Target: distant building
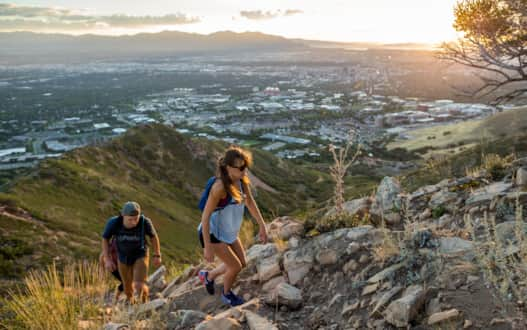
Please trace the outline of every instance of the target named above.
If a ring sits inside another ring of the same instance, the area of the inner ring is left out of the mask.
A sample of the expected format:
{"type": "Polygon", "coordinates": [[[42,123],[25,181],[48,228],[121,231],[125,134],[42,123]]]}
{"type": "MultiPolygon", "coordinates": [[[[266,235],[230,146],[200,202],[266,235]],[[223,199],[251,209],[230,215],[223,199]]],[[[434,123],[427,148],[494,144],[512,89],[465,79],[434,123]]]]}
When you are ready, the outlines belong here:
{"type": "Polygon", "coordinates": [[[310,140],[306,139],[292,137],[280,135],[272,134],[273,133],[268,133],[261,136],[260,137],[260,138],[275,141],[282,141],[287,143],[306,144],[310,144],[311,142],[310,140]]]}
{"type": "Polygon", "coordinates": [[[20,148],[1,149],[0,152],[0,157],[4,157],[10,155],[17,154],[21,154],[26,152],[26,148],[24,147],[22,147],[20,148]]]}
{"type": "Polygon", "coordinates": [[[94,129],[99,130],[108,128],[112,127],[107,123],[95,123],[97,124],[93,124],[94,129]]]}
{"type": "Polygon", "coordinates": [[[113,130],[112,128],[112,133],[118,135],[125,133],[127,130],[124,128],[114,128],[113,130]]]}

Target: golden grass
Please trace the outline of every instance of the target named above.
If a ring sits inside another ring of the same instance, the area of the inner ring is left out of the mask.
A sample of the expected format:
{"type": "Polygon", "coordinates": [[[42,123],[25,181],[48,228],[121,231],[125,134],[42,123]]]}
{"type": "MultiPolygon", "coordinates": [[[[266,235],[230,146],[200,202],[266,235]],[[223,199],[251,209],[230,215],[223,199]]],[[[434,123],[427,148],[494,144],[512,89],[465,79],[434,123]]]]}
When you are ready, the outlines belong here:
{"type": "MultiPolygon", "coordinates": [[[[7,310],[13,313],[18,326],[29,329],[53,329],[62,330],[77,329],[80,320],[90,320],[92,325],[100,328],[104,321],[104,313],[102,308],[105,294],[108,290],[108,278],[97,263],[85,263],[70,264],[61,273],[54,264],[50,266],[45,270],[33,271],[28,274],[24,281],[24,288],[18,292],[10,292],[6,304],[7,310]]],[[[6,328],[13,326],[5,324],[6,328]]]]}

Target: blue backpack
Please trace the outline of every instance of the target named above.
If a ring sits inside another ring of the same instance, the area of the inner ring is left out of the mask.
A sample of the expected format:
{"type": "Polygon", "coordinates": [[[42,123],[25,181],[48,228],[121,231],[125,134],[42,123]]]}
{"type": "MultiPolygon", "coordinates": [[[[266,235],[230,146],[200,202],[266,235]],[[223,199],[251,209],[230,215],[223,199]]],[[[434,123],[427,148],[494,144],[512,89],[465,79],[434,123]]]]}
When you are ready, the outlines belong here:
{"type": "MultiPolygon", "coordinates": [[[[198,204],[198,208],[203,212],[209,196],[211,188],[216,180],[217,179],[214,175],[213,177],[209,178],[206,184],[205,189],[202,194],[200,200],[198,204]]],[[[220,200],[220,201],[214,211],[216,211],[220,210],[224,208],[231,203],[232,199],[232,196],[227,192],[227,197],[224,199],[220,200]]]]}

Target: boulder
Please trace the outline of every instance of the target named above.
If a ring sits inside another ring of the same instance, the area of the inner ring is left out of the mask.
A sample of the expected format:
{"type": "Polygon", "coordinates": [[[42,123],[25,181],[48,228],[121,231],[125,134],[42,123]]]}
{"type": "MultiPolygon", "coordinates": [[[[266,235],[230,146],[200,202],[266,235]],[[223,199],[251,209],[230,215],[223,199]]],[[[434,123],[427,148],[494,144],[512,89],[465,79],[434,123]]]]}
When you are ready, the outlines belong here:
{"type": "Polygon", "coordinates": [[[272,322],[261,316],[257,314],[250,311],[245,311],[245,316],[250,330],[278,330],[278,327],[272,323],[272,322]]]}
{"type": "Polygon", "coordinates": [[[441,190],[433,194],[429,202],[429,207],[433,209],[434,208],[450,203],[456,200],[457,198],[457,194],[444,189],[441,190]]]}
{"type": "Polygon", "coordinates": [[[523,186],[527,185],[527,169],[525,168],[518,168],[516,172],[516,176],[515,183],[517,186],[523,186]]]}
{"type": "Polygon", "coordinates": [[[175,330],[191,328],[206,319],[207,314],[199,311],[191,310],[177,310],[177,311],[169,313],[167,323],[167,328],[170,329],[175,329],[175,330]]]}
{"type": "Polygon", "coordinates": [[[289,284],[285,283],[280,283],[273,291],[264,298],[264,300],[267,304],[274,305],[283,305],[293,310],[298,309],[302,305],[303,301],[301,291],[297,288],[289,284]]]}
{"type": "Polygon", "coordinates": [[[448,322],[455,320],[459,318],[461,314],[460,313],[457,309],[449,309],[451,310],[436,313],[432,315],[428,318],[428,325],[437,325],[441,323],[448,322]]]}
{"type": "Polygon", "coordinates": [[[277,238],[283,240],[287,240],[291,237],[295,235],[302,235],[304,231],[304,225],[299,221],[290,217],[286,216],[284,217],[280,217],[275,219],[268,225],[269,235],[272,238],[277,238]]]}
{"type": "Polygon", "coordinates": [[[280,267],[279,263],[280,257],[279,255],[275,255],[264,259],[260,259],[257,263],[257,271],[260,282],[264,282],[273,277],[281,273],[280,267]]]}
{"type": "Polygon", "coordinates": [[[254,245],[247,251],[246,256],[247,263],[250,263],[258,261],[256,260],[267,258],[277,253],[279,251],[274,243],[269,243],[267,244],[256,244],[254,245]]]}
{"type": "Polygon", "coordinates": [[[199,330],[237,330],[242,329],[242,327],[238,321],[234,319],[230,318],[221,318],[219,319],[212,319],[201,323],[194,329],[199,330]]]}
{"type": "Polygon", "coordinates": [[[304,276],[308,274],[312,267],[314,262],[314,251],[312,247],[305,247],[295,250],[287,251],[284,255],[284,269],[286,272],[290,283],[294,285],[298,283],[303,280],[304,276]]]}
{"type": "Polygon", "coordinates": [[[445,254],[450,254],[465,253],[472,252],[474,248],[474,245],[472,241],[465,240],[458,237],[441,237],[439,240],[439,252],[445,254]]]}
{"type": "Polygon", "coordinates": [[[384,316],[386,321],[391,324],[398,327],[406,327],[418,314],[419,309],[423,306],[426,297],[424,288],[419,285],[415,285],[408,288],[403,295],[403,297],[392,302],[389,305],[384,312],[384,316]]]}
{"type": "Polygon", "coordinates": [[[399,195],[401,192],[401,187],[399,182],[395,178],[391,177],[384,177],[378,187],[376,192],[374,204],[376,209],[379,209],[383,212],[391,211],[394,208],[398,210],[402,208],[402,201],[399,195]]]}

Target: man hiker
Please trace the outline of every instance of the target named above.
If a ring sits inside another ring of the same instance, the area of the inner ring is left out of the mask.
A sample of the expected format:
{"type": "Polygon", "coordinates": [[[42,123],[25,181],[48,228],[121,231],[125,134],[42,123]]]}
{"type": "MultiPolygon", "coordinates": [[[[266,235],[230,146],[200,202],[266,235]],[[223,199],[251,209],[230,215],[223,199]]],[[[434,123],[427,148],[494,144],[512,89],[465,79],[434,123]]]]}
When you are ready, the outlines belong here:
{"type": "Polygon", "coordinates": [[[148,299],[149,292],[146,282],[149,264],[149,250],[148,245],[152,246],[154,252],[152,256],[154,266],[158,268],[161,264],[160,242],[155,229],[150,219],[143,215],[139,204],[132,201],[125,203],[119,216],[113,217],[108,220],[102,236],[102,248],[105,268],[110,272],[118,271],[123,283],[125,294],[129,302],[134,303],[136,294],[143,303],[148,299]],[[113,236],[116,242],[118,258],[117,265],[112,259],[110,249],[110,240],[113,236]],[[150,237],[150,245],[146,240],[146,236],[150,237]]]}

